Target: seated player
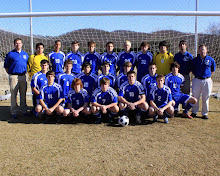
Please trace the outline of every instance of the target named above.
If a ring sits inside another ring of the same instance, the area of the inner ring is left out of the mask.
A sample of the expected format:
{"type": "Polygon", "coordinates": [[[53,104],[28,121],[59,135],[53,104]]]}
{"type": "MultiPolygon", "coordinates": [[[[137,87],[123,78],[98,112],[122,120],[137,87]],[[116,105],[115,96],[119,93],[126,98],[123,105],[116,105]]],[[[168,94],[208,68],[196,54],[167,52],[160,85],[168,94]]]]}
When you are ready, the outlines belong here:
{"type": "Polygon", "coordinates": [[[131,70],[132,66],[131,62],[125,62],[123,65],[123,67],[124,71],[117,76],[117,86],[115,86],[119,89],[122,84],[127,81],[128,81],[127,77],[127,73],[131,70]]]}
{"type": "Polygon", "coordinates": [[[156,79],[157,75],[156,73],[157,69],[156,64],[152,62],[149,65],[148,71],[149,69],[149,74],[145,75],[142,79],[141,82],[146,92],[146,100],[149,105],[150,103],[150,92],[153,87],[157,85],[156,79]]]}
{"type": "Polygon", "coordinates": [[[108,61],[104,61],[101,67],[102,67],[102,73],[98,76],[97,83],[98,85],[96,86],[100,87],[100,82],[103,77],[105,77],[109,79],[110,81],[110,87],[114,88],[115,86],[116,79],[114,74],[113,74],[109,72],[110,68],[110,63],[108,61]]]}
{"type": "Polygon", "coordinates": [[[100,58],[100,54],[99,53],[95,51],[96,43],[92,41],[90,41],[89,43],[88,41],[88,46],[89,52],[85,53],[84,58],[84,62],[89,62],[91,65],[91,72],[97,75],[98,75],[99,65],[100,58]]]}
{"type": "Polygon", "coordinates": [[[50,52],[48,56],[49,57],[49,61],[52,65],[52,71],[54,71],[56,76],[62,73],[63,73],[64,62],[65,60],[65,54],[61,51],[60,50],[61,46],[61,42],[60,40],[56,40],[54,46],[54,51],[50,52]]]}
{"type": "Polygon", "coordinates": [[[69,59],[65,61],[64,65],[65,71],[64,73],[59,75],[57,83],[62,87],[63,93],[65,100],[64,104],[63,105],[64,107],[67,101],[68,93],[71,88],[72,81],[74,80],[75,76],[71,71],[73,66],[73,62],[69,59]]]}
{"type": "Polygon", "coordinates": [[[137,73],[137,80],[140,82],[145,75],[149,73],[148,69],[145,68],[149,68],[149,63],[151,63],[153,59],[153,54],[151,52],[147,51],[149,47],[149,43],[145,41],[141,43],[141,50],[143,51],[138,52],[137,55],[136,59],[137,73]]]}
{"type": "Polygon", "coordinates": [[[90,109],[88,105],[89,105],[89,96],[86,90],[84,88],[83,90],[83,85],[82,81],[78,78],[75,78],[72,83],[71,86],[72,89],[69,91],[68,96],[68,101],[67,99],[68,104],[68,108],[64,110],[63,115],[64,117],[72,115],[74,117],[79,117],[81,114],[81,117],[84,117],[90,114],[91,113],[90,109]]]}
{"type": "Polygon", "coordinates": [[[97,80],[98,76],[95,74],[91,72],[91,64],[88,62],[84,62],[83,67],[82,65],[83,69],[83,72],[82,72],[76,76],[77,78],[81,79],[82,83],[83,81],[83,86],[87,91],[89,96],[91,97],[93,91],[97,86],[97,80]]]}
{"type": "Polygon", "coordinates": [[[108,78],[104,77],[100,80],[100,86],[102,87],[95,89],[95,90],[92,95],[91,100],[92,105],[91,109],[93,114],[97,117],[97,119],[96,123],[99,124],[101,123],[102,119],[102,114],[107,114],[108,112],[108,122],[111,123],[112,121],[113,116],[117,115],[117,114],[119,111],[119,107],[117,106],[118,100],[116,91],[111,87],[110,86],[110,81],[108,78]]]}
{"type": "MultiPolygon", "coordinates": [[[[33,109],[34,107],[33,111],[34,111],[33,113],[35,113],[35,108],[36,107],[38,103],[37,102],[37,95],[38,97],[40,93],[40,89],[46,85],[47,85],[47,79],[46,74],[48,70],[49,66],[49,64],[48,60],[42,60],[41,63],[41,71],[38,72],[33,75],[31,82],[31,87],[33,95],[33,109]]],[[[36,116],[38,115],[36,114],[35,114],[36,116]]]]}
{"type": "MultiPolygon", "coordinates": [[[[120,103],[119,104],[120,110],[126,115],[128,114],[127,110],[136,111],[136,121],[137,123],[141,123],[141,114],[140,110],[145,112],[147,111],[149,106],[148,105],[146,101],[146,99],[144,89],[141,83],[137,81],[136,80],[136,73],[132,70],[130,70],[127,74],[128,80],[121,85],[118,97],[120,103]]],[[[133,120],[132,118],[131,121],[133,120]]]]}
{"type": "Polygon", "coordinates": [[[169,123],[168,118],[168,116],[173,117],[174,111],[174,109],[172,105],[173,104],[171,92],[170,88],[165,85],[164,84],[165,80],[165,76],[163,75],[158,75],[156,78],[157,86],[154,86],[151,91],[150,94],[150,103],[151,107],[149,109],[149,115],[154,118],[153,121],[156,122],[157,122],[158,115],[163,117],[165,123],[169,123]]]}
{"type": "Polygon", "coordinates": [[[110,63],[110,70],[109,72],[115,75],[116,75],[116,68],[118,57],[118,55],[117,54],[113,52],[114,48],[114,43],[112,42],[108,42],[106,45],[106,52],[101,55],[100,62],[100,67],[104,62],[105,61],[106,61],[110,63]]]}
{"type": "Polygon", "coordinates": [[[131,42],[127,40],[124,44],[124,51],[120,52],[118,56],[118,60],[117,65],[118,66],[117,71],[120,70],[120,73],[124,72],[123,71],[123,64],[126,62],[131,62],[132,64],[132,70],[134,69],[136,58],[136,54],[132,51],[130,51],[131,47],[131,42]]]}
{"type": "Polygon", "coordinates": [[[54,112],[56,112],[58,116],[59,115],[63,114],[64,109],[62,105],[61,107],[61,104],[64,100],[64,96],[63,94],[62,87],[58,84],[54,82],[55,74],[53,71],[48,71],[46,74],[47,80],[48,78],[48,83],[46,86],[42,87],[40,91],[40,95],[38,96],[39,102],[40,104],[36,106],[35,111],[38,113],[42,113],[46,112],[47,117],[45,123],[47,123],[54,112]]]}
{"type": "Polygon", "coordinates": [[[178,107],[180,103],[185,107],[182,116],[187,118],[192,119],[193,117],[188,114],[188,112],[194,105],[197,101],[197,99],[181,92],[181,88],[184,84],[184,82],[185,80],[183,75],[179,73],[179,71],[180,65],[178,64],[179,63],[175,61],[171,64],[171,68],[170,69],[172,72],[165,76],[165,84],[171,89],[172,97],[172,98],[175,102],[175,104],[174,109],[178,111],[178,107]]]}
{"type": "Polygon", "coordinates": [[[76,75],[80,73],[81,73],[81,67],[84,61],[84,58],[82,53],[80,52],[79,51],[79,43],[78,41],[74,41],[71,43],[71,47],[72,51],[68,53],[67,54],[65,59],[68,60],[68,59],[72,60],[73,64],[72,73],[74,73],[76,75]]]}

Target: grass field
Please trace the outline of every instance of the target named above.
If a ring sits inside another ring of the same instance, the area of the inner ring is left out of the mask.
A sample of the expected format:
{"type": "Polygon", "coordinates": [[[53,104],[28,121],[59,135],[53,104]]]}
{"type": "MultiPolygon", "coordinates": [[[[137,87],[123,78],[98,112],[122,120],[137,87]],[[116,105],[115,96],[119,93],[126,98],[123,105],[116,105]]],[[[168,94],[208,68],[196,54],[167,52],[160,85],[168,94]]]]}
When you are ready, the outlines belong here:
{"type": "Polygon", "coordinates": [[[204,120],[200,118],[193,119],[171,118],[169,124],[159,123],[124,127],[114,127],[103,124],[99,125],[91,124],[40,124],[36,118],[32,117],[22,117],[13,121],[10,117],[9,101],[0,102],[0,115],[0,175],[84,175],[117,175],[121,176],[126,175],[199,175],[216,176],[220,175],[220,122],[219,118],[220,114],[220,102],[216,99],[210,98],[210,107],[209,120],[204,120]]]}

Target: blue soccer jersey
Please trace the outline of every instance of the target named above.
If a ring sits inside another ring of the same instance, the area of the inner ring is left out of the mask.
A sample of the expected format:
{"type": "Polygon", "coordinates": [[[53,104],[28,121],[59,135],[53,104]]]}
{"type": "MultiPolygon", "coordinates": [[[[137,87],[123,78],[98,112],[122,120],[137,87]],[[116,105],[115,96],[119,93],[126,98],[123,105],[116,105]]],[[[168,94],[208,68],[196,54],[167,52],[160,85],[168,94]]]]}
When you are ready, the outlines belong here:
{"type": "Polygon", "coordinates": [[[120,88],[119,95],[120,96],[124,98],[129,102],[132,102],[133,103],[141,99],[140,98],[139,96],[145,94],[144,89],[141,83],[137,81],[132,85],[130,85],[128,81],[127,81],[123,83],[120,88]]]}
{"type": "Polygon", "coordinates": [[[91,72],[97,75],[98,75],[99,65],[100,58],[100,54],[98,52],[94,52],[92,55],[90,52],[87,52],[84,56],[84,62],[89,62],[91,65],[91,72]]]}
{"type": "Polygon", "coordinates": [[[146,91],[146,100],[149,101],[150,99],[150,93],[151,89],[155,86],[157,86],[157,84],[156,80],[157,74],[153,75],[155,76],[151,76],[149,74],[145,75],[142,79],[141,82],[143,86],[146,91]]]}
{"type": "Polygon", "coordinates": [[[50,52],[48,56],[49,58],[49,60],[52,65],[52,71],[56,72],[54,73],[56,74],[63,73],[63,70],[65,58],[65,54],[61,51],[60,51],[57,53],[53,51],[51,52],[50,52]]]}
{"type": "Polygon", "coordinates": [[[100,66],[102,65],[104,61],[106,61],[110,63],[110,68],[109,72],[115,75],[116,75],[116,67],[118,59],[118,55],[117,54],[113,52],[112,54],[109,54],[106,52],[102,54],[100,58],[100,66]]]}
{"type": "Polygon", "coordinates": [[[144,55],[142,51],[141,51],[139,52],[138,52],[136,57],[137,73],[137,80],[140,81],[141,81],[142,77],[143,77],[150,72],[149,71],[147,68],[149,67],[149,63],[151,63],[153,59],[153,54],[149,52],[148,52],[145,54],[144,55]]]}
{"type": "Polygon", "coordinates": [[[46,85],[47,85],[48,81],[46,75],[47,74],[43,74],[40,70],[40,72],[35,73],[32,78],[31,83],[31,87],[35,87],[38,91],[43,87],[46,85]]]}
{"type": "Polygon", "coordinates": [[[65,73],[61,74],[60,74],[58,78],[58,84],[61,85],[61,86],[63,90],[64,97],[67,98],[69,90],[71,89],[71,85],[73,80],[75,79],[73,78],[76,78],[74,74],[69,74],[69,75],[65,73]]]}
{"type": "Polygon", "coordinates": [[[104,77],[108,78],[110,81],[110,87],[114,88],[115,86],[116,79],[114,74],[110,73],[107,75],[105,75],[101,73],[98,77],[97,82],[98,85],[96,86],[100,87],[100,80],[104,77]]]}
{"type": "Polygon", "coordinates": [[[151,89],[150,96],[150,100],[155,101],[153,102],[157,105],[156,106],[161,108],[168,104],[168,102],[172,101],[172,97],[170,88],[168,86],[164,85],[163,88],[160,89],[156,86],[151,89]]]}
{"type": "Polygon", "coordinates": [[[181,97],[183,93],[181,92],[181,88],[184,84],[185,80],[183,75],[179,73],[177,74],[179,75],[175,76],[171,73],[170,72],[167,76],[166,74],[165,81],[165,85],[169,87],[170,88],[173,100],[176,101],[181,97]]]}
{"type": "Polygon", "coordinates": [[[49,109],[50,108],[53,107],[58,101],[60,99],[64,98],[64,96],[62,88],[59,84],[55,83],[52,83],[54,84],[50,86],[48,85],[47,85],[41,88],[40,92],[40,96],[39,94],[38,99],[42,99],[45,103],[49,109]]]}
{"type": "Polygon", "coordinates": [[[117,88],[120,88],[123,83],[127,81],[128,81],[127,74],[126,76],[123,72],[121,73],[117,76],[117,88]]]}
{"type": "Polygon", "coordinates": [[[71,52],[69,52],[66,56],[65,60],[69,60],[68,59],[72,60],[73,64],[72,73],[76,74],[81,73],[81,68],[84,61],[84,58],[82,53],[78,51],[75,53],[74,54],[71,50],[71,52]]]}
{"type": "Polygon", "coordinates": [[[93,91],[97,86],[97,82],[98,76],[95,74],[91,72],[89,75],[87,75],[83,72],[79,74],[78,73],[77,78],[81,79],[81,80],[83,84],[83,88],[87,90],[89,96],[91,97],[93,91]]]}
{"type": "Polygon", "coordinates": [[[108,105],[112,103],[117,103],[118,101],[117,94],[115,90],[113,88],[109,87],[107,91],[105,92],[102,91],[101,88],[99,88],[95,89],[92,95],[91,100],[92,103],[96,102],[97,103],[103,105],[108,105]]]}
{"type": "Polygon", "coordinates": [[[121,51],[123,52],[120,52],[118,56],[118,60],[117,65],[119,69],[120,67],[120,73],[124,72],[123,71],[123,64],[126,62],[131,62],[132,64],[132,70],[134,69],[136,58],[136,54],[132,51],[128,53],[125,52],[125,51],[121,51]]]}
{"type": "Polygon", "coordinates": [[[74,108],[76,110],[83,106],[85,104],[83,103],[89,102],[89,96],[86,90],[82,88],[77,94],[74,90],[70,90],[68,94],[68,99],[67,101],[70,105],[71,103],[72,108],[74,108]]]}

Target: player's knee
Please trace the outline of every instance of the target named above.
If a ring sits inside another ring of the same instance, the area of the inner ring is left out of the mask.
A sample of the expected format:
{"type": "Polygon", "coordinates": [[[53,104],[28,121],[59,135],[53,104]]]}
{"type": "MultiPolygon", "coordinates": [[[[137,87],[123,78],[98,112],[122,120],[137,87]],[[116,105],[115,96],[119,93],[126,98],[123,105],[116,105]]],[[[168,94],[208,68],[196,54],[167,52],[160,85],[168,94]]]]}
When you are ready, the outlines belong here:
{"type": "Polygon", "coordinates": [[[42,112],[42,106],[41,105],[37,105],[35,108],[35,111],[38,113],[42,112]]]}
{"type": "Polygon", "coordinates": [[[150,107],[149,110],[149,115],[151,116],[155,115],[155,111],[154,108],[150,107]]]}
{"type": "Polygon", "coordinates": [[[63,116],[65,117],[69,115],[70,114],[70,110],[69,109],[65,109],[63,112],[63,116]]]}

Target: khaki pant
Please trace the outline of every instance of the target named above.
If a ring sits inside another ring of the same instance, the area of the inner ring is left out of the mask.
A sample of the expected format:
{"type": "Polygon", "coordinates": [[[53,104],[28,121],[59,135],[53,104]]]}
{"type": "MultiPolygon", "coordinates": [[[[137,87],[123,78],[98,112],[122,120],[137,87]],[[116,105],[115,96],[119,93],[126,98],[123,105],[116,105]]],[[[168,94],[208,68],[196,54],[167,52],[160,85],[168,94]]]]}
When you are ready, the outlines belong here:
{"type": "Polygon", "coordinates": [[[11,114],[13,115],[18,113],[19,112],[19,108],[17,102],[17,94],[19,90],[20,96],[20,109],[24,114],[27,110],[26,98],[27,86],[27,76],[25,75],[21,76],[15,75],[9,75],[9,82],[11,94],[11,114]]]}

